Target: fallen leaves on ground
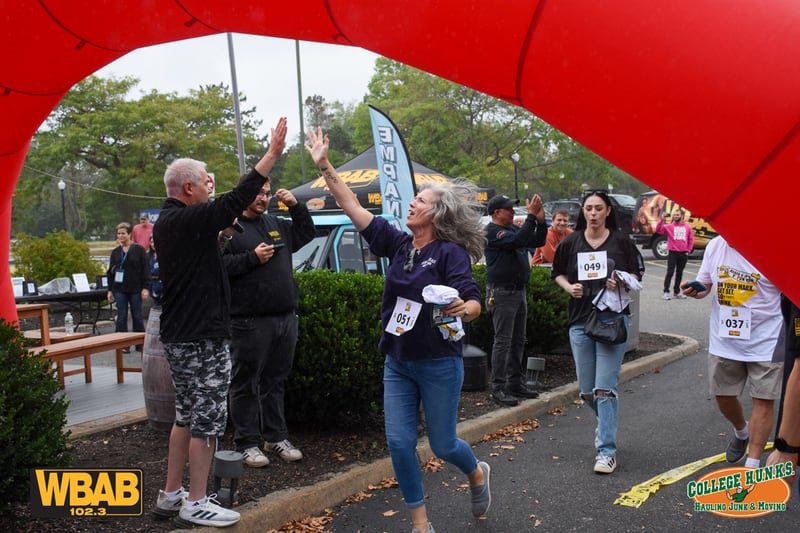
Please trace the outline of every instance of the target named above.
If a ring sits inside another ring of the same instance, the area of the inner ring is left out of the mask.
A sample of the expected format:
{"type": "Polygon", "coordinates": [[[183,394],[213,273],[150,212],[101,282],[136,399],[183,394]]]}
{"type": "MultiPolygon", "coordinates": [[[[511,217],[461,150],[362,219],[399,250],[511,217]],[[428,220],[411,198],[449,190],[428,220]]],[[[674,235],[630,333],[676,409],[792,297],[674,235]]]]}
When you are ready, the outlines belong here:
{"type": "Polygon", "coordinates": [[[332,521],[334,516],[333,511],[328,509],[325,515],[318,517],[307,517],[303,519],[289,522],[277,530],[272,530],[268,533],[331,533],[325,529],[325,525],[332,521]]]}
{"type": "Polygon", "coordinates": [[[372,497],[374,495],[364,491],[360,491],[355,494],[349,497],[345,500],[347,504],[355,503],[363,501],[372,497]]]}
{"type": "Polygon", "coordinates": [[[368,485],[368,490],[378,490],[392,488],[399,486],[399,485],[395,477],[389,477],[382,480],[379,485],[371,485],[373,484],[368,485]]]}
{"type": "Polygon", "coordinates": [[[430,472],[438,472],[444,465],[444,461],[436,457],[432,457],[422,464],[422,470],[430,472]]]}
{"type": "Polygon", "coordinates": [[[521,436],[524,432],[532,431],[539,428],[541,423],[536,419],[527,419],[516,423],[505,426],[496,432],[484,435],[478,442],[486,442],[495,440],[500,441],[506,441],[509,439],[516,442],[524,441],[521,436]]]}

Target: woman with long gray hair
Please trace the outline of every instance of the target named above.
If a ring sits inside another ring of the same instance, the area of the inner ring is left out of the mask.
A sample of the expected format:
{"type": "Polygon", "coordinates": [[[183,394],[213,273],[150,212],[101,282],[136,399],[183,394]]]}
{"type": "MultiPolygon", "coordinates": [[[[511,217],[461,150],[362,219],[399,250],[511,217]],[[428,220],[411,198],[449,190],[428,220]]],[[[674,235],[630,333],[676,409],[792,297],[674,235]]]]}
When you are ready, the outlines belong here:
{"type": "Polygon", "coordinates": [[[384,368],[384,405],[386,437],[395,474],[411,517],[415,533],[432,532],[425,505],[421,469],[416,453],[420,402],[424,408],[429,440],[434,454],[458,467],[469,479],[472,514],[477,517],[485,516],[491,503],[489,464],[478,461],[470,445],[456,435],[458,405],[464,376],[462,339],[458,334],[461,322],[469,322],[480,314],[480,291],[470,268],[482,255],[486,237],[480,221],[483,208],[476,201],[476,187],[468,182],[460,181],[451,186],[444,184],[424,185],[410,203],[406,223],[411,235],[397,228],[383,218],[375,216],[362,206],[328,160],[329,138],[319,129],[309,131],[306,147],[338,203],[370,245],[371,251],[392,261],[387,271],[380,314],[384,331],[378,347],[386,354],[384,368]],[[451,293],[452,300],[440,307],[425,301],[431,286],[451,293]],[[449,327],[456,335],[444,334],[449,327]]]}

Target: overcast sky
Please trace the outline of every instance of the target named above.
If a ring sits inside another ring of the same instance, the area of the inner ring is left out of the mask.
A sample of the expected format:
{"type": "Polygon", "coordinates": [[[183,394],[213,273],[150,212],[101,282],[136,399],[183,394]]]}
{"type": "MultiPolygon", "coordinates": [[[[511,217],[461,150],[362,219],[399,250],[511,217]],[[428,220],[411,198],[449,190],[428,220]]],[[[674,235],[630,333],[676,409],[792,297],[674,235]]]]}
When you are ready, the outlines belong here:
{"type": "MultiPolygon", "coordinates": [[[[288,144],[294,144],[299,133],[299,115],[295,40],[234,34],[233,43],[238,90],[248,98],[241,108],[256,107],[256,117],[263,121],[263,133],[267,134],[281,116],[287,116],[289,124],[288,144]]],[[[140,79],[138,89],[145,92],[155,89],[161,92],[175,92],[182,95],[205,84],[223,83],[232,88],[227,38],[225,34],[148,47],[134,51],[96,72],[101,76],[134,76],[140,79]]],[[[367,85],[373,74],[376,54],[359,48],[304,42],[300,42],[300,61],[303,98],[317,94],[329,102],[338,101],[347,104],[360,102],[367,91],[367,85]]]]}

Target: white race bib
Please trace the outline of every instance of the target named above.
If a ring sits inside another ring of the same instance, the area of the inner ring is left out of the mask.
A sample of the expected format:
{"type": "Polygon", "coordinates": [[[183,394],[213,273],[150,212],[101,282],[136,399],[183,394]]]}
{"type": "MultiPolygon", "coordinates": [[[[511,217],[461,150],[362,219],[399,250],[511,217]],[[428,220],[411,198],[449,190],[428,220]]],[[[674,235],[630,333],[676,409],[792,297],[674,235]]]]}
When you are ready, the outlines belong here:
{"type": "Polygon", "coordinates": [[[385,331],[393,335],[398,336],[405,334],[413,328],[422,308],[422,304],[402,297],[398,297],[391,316],[385,329],[385,331]]]}
{"type": "Polygon", "coordinates": [[[602,279],[606,278],[608,274],[607,255],[607,251],[594,251],[592,252],[582,252],[577,254],[578,276],[578,280],[589,280],[602,279]]]}
{"type": "Polygon", "coordinates": [[[719,320],[720,320],[718,333],[720,337],[724,338],[750,340],[751,331],[751,312],[749,308],[742,307],[720,306],[719,311],[719,320]]]}

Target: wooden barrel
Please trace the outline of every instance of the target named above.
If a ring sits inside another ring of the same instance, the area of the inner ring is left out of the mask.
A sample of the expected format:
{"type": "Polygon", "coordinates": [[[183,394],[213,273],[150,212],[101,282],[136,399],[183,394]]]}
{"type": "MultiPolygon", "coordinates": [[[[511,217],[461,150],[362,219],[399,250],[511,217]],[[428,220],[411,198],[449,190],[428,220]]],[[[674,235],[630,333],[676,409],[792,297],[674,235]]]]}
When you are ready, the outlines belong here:
{"type": "Polygon", "coordinates": [[[151,308],[147,323],[142,362],[142,379],[146,412],[151,427],[156,430],[170,432],[175,419],[175,391],[170,370],[159,335],[161,308],[151,308]]]}

